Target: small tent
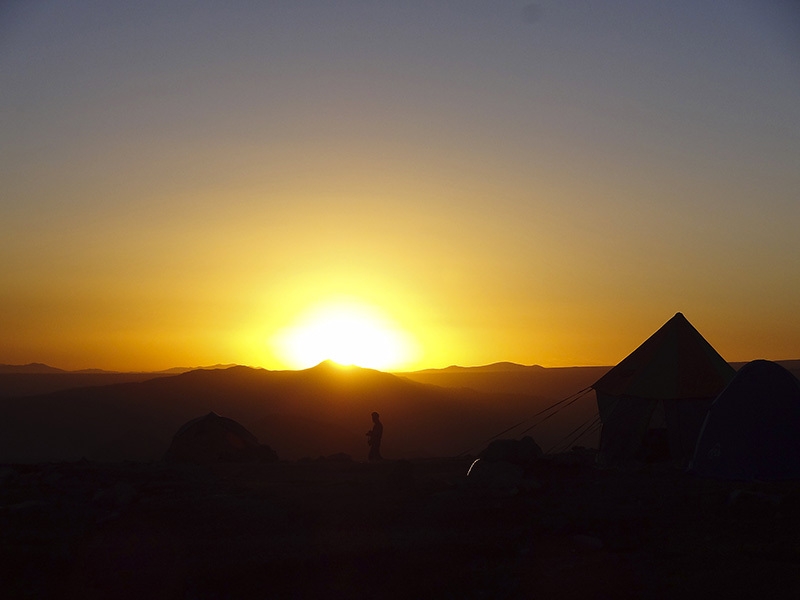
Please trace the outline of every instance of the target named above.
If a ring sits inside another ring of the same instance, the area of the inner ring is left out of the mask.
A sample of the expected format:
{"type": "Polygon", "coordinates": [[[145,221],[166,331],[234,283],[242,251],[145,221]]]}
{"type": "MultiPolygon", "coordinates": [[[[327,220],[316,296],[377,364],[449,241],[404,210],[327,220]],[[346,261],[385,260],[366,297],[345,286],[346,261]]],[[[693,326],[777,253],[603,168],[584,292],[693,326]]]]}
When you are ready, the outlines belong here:
{"type": "Polygon", "coordinates": [[[235,420],[220,416],[211,411],[207,415],[192,420],[184,424],[175,435],[165,457],[168,462],[175,462],[199,464],[206,464],[218,461],[227,461],[236,462],[253,460],[278,459],[270,447],[260,445],[256,437],[235,420]]]}
{"type": "Polygon", "coordinates": [[[689,470],[700,475],[729,479],[756,480],[800,479],[800,383],[794,375],[776,363],[764,360],[756,360],[743,366],[730,383],[715,400],[709,410],[689,470]]]}
{"type": "Polygon", "coordinates": [[[605,466],[639,463],[643,461],[670,459],[677,465],[685,466],[691,458],[705,416],[713,400],[736,373],[681,313],[677,314],[594,384],[602,426],[597,462],[605,466]]]}

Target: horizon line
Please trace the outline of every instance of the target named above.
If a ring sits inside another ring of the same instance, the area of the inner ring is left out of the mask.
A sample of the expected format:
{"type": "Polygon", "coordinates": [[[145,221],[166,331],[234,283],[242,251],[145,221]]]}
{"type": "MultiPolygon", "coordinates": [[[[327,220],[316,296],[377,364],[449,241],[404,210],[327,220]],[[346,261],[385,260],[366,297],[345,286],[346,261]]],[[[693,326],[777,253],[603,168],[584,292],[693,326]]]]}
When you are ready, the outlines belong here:
{"type": "MultiPolygon", "coordinates": [[[[444,367],[427,367],[416,369],[376,369],[355,364],[347,365],[339,363],[331,359],[326,359],[315,365],[299,368],[269,368],[258,365],[238,363],[216,363],[211,365],[185,366],[175,366],[163,369],[131,369],[127,370],[93,367],[73,369],[66,369],[38,361],[22,364],[0,363],[0,373],[10,374],[16,372],[11,369],[28,370],[29,374],[63,373],[68,374],[138,374],[179,374],[191,371],[202,370],[222,370],[239,367],[269,371],[305,371],[329,364],[344,368],[356,368],[393,374],[414,373],[426,371],[443,371],[459,369],[484,369],[493,367],[559,369],[564,368],[594,368],[613,367],[615,364],[582,364],[560,365],[525,364],[512,361],[499,361],[483,364],[467,365],[451,364],[444,367]],[[43,370],[39,372],[33,371],[36,367],[43,370]]],[[[755,360],[769,360],[776,363],[787,362],[800,362],[800,358],[768,359],[757,358],[749,360],[741,360],[725,361],[729,364],[746,364],[755,360]]]]}

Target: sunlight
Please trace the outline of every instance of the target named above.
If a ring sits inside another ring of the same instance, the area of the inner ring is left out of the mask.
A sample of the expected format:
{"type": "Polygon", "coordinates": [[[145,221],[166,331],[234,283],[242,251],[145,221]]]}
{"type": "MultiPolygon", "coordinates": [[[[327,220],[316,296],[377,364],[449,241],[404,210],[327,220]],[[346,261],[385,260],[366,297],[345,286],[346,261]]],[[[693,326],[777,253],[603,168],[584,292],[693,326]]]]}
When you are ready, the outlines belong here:
{"type": "Polygon", "coordinates": [[[412,359],[414,344],[409,334],[400,330],[374,308],[354,302],[350,301],[324,304],[301,315],[296,323],[278,334],[274,341],[281,358],[294,368],[309,368],[327,359],[342,365],[353,365],[381,370],[396,369],[412,359]]]}

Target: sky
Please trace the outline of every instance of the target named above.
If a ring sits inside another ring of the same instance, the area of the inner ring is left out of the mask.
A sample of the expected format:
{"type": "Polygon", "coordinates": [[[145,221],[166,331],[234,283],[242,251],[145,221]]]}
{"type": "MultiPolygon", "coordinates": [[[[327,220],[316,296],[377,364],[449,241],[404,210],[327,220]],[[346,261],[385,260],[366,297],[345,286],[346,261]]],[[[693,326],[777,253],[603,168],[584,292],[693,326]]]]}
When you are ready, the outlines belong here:
{"type": "MultiPolygon", "coordinates": [[[[679,310],[728,361],[800,358],[800,9],[796,2],[769,0],[442,1],[51,1],[2,3],[0,15],[0,364],[43,362],[66,369],[151,370],[232,362],[274,369],[305,367],[286,350],[298,332],[333,305],[366,315],[405,349],[390,366],[399,370],[508,361],[549,366],[616,364],[679,310]]],[[[375,354],[382,342],[334,330],[329,334],[375,354]]]]}

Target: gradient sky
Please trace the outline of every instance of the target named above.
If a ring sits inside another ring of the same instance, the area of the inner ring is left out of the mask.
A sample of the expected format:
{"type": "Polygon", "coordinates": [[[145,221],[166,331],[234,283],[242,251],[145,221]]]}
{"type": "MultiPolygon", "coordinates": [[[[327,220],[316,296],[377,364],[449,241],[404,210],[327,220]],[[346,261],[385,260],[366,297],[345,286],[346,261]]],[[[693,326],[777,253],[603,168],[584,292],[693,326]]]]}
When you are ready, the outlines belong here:
{"type": "Polygon", "coordinates": [[[0,363],[44,362],[65,368],[152,369],[231,362],[275,368],[291,367],[276,349],[275,337],[313,307],[334,300],[371,306],[415,339],[417,351],[403,369],[503,361],[548,365],[613,365],[680,310],[727,360],[800,358],[800,13],[795,2],[679,0],[493,2],[462,0],[210,2],[76,1],[3,2],[0,24],[0,363]]]}

